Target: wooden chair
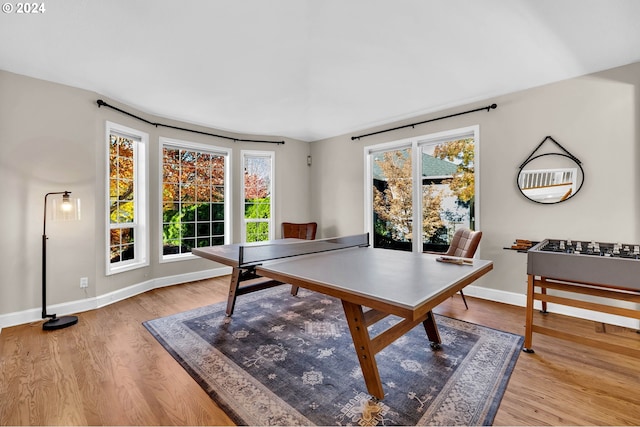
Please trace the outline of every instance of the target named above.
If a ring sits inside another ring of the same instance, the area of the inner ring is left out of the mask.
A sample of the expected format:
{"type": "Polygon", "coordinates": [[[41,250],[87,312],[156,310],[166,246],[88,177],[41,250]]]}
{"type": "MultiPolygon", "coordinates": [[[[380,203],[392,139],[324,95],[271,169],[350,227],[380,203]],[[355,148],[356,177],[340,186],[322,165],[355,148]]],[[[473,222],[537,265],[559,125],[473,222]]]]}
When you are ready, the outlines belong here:
{"type": "Polygon", "coordinates": [[[282,222],[282,238],[295,238],[309,240],[314,240],[316,235],[317,227],[317,222],[301,223],[282,222]]]}
{"type": "MultiPolygon", "coordinates": [[[[429,252],[426,253],[440,254],[446,256],[452,256],[466,258],[473,258],[482,237],[482,231],[473,231],[465,227],[459,229],[454,233],[451,244],[445,253],[429,252]]],[[[468,307],[463,291],[459,290],[466,308],[468,309],[468,307]]]]}
{"type": "MultiPolygon", "coordinates": [[[[316,233],[317,229],[317,222],[301,223],[282,222],[282,238],[295,238],[309,240],[315,240],[316,233]]],[[[292,295],[297,295],[298,290],[298,286],[292,285],[291,292],[292,295]]]]}

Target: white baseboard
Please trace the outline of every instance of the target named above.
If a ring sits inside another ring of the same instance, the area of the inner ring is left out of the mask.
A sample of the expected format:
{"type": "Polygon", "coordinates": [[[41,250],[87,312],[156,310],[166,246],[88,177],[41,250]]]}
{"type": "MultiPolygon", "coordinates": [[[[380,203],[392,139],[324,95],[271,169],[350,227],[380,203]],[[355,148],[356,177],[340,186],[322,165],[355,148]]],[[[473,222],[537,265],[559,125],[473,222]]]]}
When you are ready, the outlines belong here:
{"type": "MultiPolygon", "coordinates": [[[[148,291],[153,289],[226,275],[231,273],[231,268],[226,267],[153,279],[112,292],[95,297],[47,306],[48,312],[60,315],[65,315],[97,309],[148,291]]],[[[640,329],[640,321],[635,319],[571,307],[563,306],[549,303],[548,310],[555,313],[635,329],[640,329]]],[[[526,307],[526,295],[471,285],[464,288],[465,295],[488,300],[522,307],[526,307]]],[[[3,328],[34,322],[41,321],[41,308],[0,315],[0,334],[3,328]]],[[[541,309],[540,301],[536,301],[536,309],[541,309]]]]}
{"type": "Polygon", "coordinates": [[[153,279],[96,297],[96,306],[92,308],[100,308],[108,305],[157,288],[196,281],[231,274],[231,267],[222,267],[220,268],[207,270],[153,279]]]}
{"type": "MultiPolygon", "coordinates": [[[[231,273],[231,267],[223,267],[219,268],[153,279],[105,294],[94,297],[47,306],[47,313],[55,313],[60,316],[83,312],[103,307],[108,305],[157,288],[227,275],[231,273]]],[[[4,328],[43,320],[41,307],[36,309],[31,309],[0,315],[0,334],[3,328],[4,328]]]]}
{"type": "MultiPolygon", "coordinates": [[[[634,329],[640,329],[640,320],[594,311],[567,306],[549,303],[546,309],[550,312],[594,321],[634,329]]],[[[471,285],[464,288],[465,296],[470,296],[488,300],[517,306],[526,307],[526,294],[520,294],[477,286],[471,285]]],[[[534,306],[537,310],[541,310],[541,301],[535,301],[534,306]]]]}

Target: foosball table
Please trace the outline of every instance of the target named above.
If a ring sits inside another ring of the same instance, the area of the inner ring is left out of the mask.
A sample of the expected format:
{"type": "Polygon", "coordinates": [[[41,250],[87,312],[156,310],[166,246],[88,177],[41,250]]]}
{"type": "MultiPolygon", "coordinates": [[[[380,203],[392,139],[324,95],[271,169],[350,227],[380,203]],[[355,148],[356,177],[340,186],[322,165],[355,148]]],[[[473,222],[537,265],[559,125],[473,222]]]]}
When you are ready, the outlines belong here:
{"type": "MultiPolygon", "coordinates": [[[[545,239],[527,250],[527,270],[528,280],[525,341],[523,350],[532,354],[532,333],[536,332],[589,345],[602,346],[602,341],[575,335],[566,332],[537,325],[533,323],[534,300],[542,301],[542,312],[547,313],[547,302],[611,314],[640,320],[640,310],[636,309],[592,301],[613,300],[640,304],[640,244],[606,243],[601,242],[545,239]],[[598,298],[575,298],[575,294],[585,295],[598,298]]],[[[609,350],[640,357],[640,345],[629,347],[612,344],[606,344],[609,350]]]]}

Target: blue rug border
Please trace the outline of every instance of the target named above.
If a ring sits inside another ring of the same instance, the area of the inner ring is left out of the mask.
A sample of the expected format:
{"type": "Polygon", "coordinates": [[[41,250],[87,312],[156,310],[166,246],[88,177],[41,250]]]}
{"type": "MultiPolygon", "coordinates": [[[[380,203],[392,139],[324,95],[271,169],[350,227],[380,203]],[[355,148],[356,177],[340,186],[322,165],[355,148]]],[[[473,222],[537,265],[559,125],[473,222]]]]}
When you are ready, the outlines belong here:
{"type": "MultiPolygon", "coordinates": [[[[237,425],[247,425],[237,412],[224,401],[219,394],[212,389],[208,391],[211,388],[202,377],[195,372],[190,366],[167,342],[153,327],[150,323],[162,317],[143,322],[143,325],[150,333],[162,346],[181,366],[196,382],[207,395],[213,400],[216,405],[220,407],[231,420],[237,425]]],[[[188,310],[186,311],[163,317],[167,317],[188,312],[194,310],[188,310]]],[[[204,308],[217,305],[216,303],[201,307],[204,308]]]]}

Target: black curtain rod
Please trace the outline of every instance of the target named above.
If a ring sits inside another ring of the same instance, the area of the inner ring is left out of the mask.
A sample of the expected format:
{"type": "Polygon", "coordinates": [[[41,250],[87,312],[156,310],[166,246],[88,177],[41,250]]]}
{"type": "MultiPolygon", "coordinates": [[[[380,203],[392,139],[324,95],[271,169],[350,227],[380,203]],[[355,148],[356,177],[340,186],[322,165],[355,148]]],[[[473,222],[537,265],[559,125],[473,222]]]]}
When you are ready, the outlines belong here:
{"type": "Polygon", "coordinates": [[[97,103],[99,108],[103,106],[107,107],[141,121],[156,127],[160,126],[168,128],[190,132],[234,141],[235,142],[244,142],[267,143],[275,144],[279,145],[281,144],[285,144],[285,141],[272,141],[262,140],[244,139],[236,138],[190,129],[169,125],[150,121],[118,108],[108,104],[102,100],[98,98],[97,103]]]}
{"type": "Polygon", "coordinates": [[[393,131],[409,127],[415,127],[415,126],[435,121],[449,118],[462,115],[480,111],[485,110],[488,112],[492,109],[498,108],[495,103],[488,106],[449,115],[428,120],[423,121],[401,126],[379,131],[361,135],[351,137],[352,141],[358,139],[374,135],[393,131]]]}

